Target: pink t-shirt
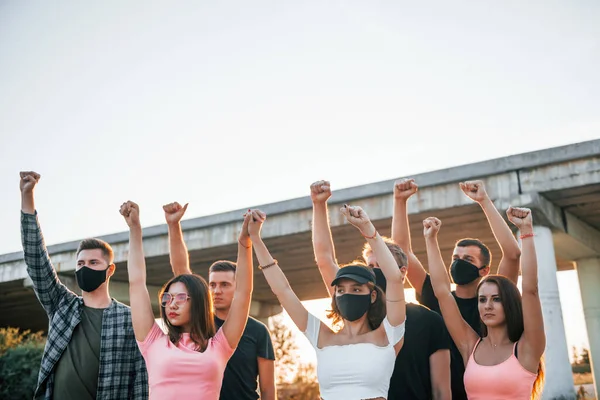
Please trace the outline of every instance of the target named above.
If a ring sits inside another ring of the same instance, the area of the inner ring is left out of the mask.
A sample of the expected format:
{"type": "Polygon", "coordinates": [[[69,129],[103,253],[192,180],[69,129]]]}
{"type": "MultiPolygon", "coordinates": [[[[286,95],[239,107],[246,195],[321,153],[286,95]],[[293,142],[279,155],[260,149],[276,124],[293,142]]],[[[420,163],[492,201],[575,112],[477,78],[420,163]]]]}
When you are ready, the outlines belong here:
{"type": "Polygon", "coordinates": [[[191,340],[189,334],[184,333],[177,347],[170,341],[167,334],[163,332],[156,321],[143,343],[138,341],[138,345],[146,363],[149,381],[149,398],[158,400],[177,399],[195,399],[218,400],[225,368],[235,349],[231,348],[221,328],[208,342],[208,346],[204,352],[194,351],[194,344],[191,340]]]}

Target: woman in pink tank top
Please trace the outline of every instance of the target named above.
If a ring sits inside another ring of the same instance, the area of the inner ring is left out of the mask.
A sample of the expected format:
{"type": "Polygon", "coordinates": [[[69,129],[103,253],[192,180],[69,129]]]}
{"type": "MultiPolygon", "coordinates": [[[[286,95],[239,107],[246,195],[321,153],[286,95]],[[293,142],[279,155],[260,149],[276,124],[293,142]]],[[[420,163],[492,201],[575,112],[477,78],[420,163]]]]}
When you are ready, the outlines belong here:
{"type": "Polygon", "coordinates": [[[187,399],[218,400],[225,368],[243,333],[248,316],[253,285],[251,236],[251,229],[259,229],[258,224],[251,221],[259,215],[251,212],[246,213],[238,241],[238,259],[236,271],[236,289],[228,316],[221,328],[215,332],[212,302],[208,285],[202,277],[191,273],[179,274],[164,285],[159,295],[161,317],[167,333],[155,321],[150,298],[146,284],[146,266],[143,252],[142,233],[137,204],[129,201],[122,205],[120,210],[130,229],[128,262],[127,266],[129,279],[132,322],[135,336],[147,366],[150,400],[187,399]]]}
{"type": "Polygon", "coordinates": [[[423,222],[429,267],[433,289],[438,300],[445,323],[466,364],[464,377],[465,389],[470,400],[526,400],[539,398],[543,384],[543,367],[542,358],[546,341],[540,301],[538,293],[537,266],[531,210],[524,208],[516,208],[510,207],[507,212],[508,219],[519,229],[522,242],[521,266],[522,270],[522,296],[515,284],[506,277],[499,275],[489,275],[481,280],[477,287],[479,306],[479,313],[482,323],[482,337],[480,337],[462,317],[450,289],[450,281],[439,248],[437,237],[441,224],[437,218],[430,217],[423,222]]]}

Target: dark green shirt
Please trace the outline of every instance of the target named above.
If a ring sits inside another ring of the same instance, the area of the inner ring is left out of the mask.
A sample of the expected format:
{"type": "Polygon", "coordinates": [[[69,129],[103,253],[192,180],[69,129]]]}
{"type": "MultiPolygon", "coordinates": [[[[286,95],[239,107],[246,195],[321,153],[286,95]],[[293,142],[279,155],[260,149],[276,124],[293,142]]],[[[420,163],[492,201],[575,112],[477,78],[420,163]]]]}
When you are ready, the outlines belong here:
{"type": "Polygon", "coordinates": [[[96,400],[98,381],[102,323],[104,309],[98,309],[82,306],[81,320],[75,329],[71,338],[65,350],[57,364],[55,372],[54,392],[53,399],[78,400],[96,400]]]}

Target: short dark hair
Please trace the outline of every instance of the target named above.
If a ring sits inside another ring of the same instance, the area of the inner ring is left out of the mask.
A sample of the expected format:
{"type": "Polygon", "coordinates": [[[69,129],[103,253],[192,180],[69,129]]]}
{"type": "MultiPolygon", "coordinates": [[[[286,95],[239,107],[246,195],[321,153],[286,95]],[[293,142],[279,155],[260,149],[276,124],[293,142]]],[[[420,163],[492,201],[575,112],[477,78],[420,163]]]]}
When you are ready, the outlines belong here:
{"type": "Polygon", "coordinates": [[[106,259],[109,265],[114,263],[114,253],[112,247],[106,242],[100,239],[94,238],[86,238],[80,242],[77,251],[76,255],[78,256],[81,251],[86,250],[100,249],[103,255],[106,259]]]}
{"type": "Polygon", "coordinates": [[[483,266],[491,266],[491,262],[492,258],[491,253],[489,249],[483,242],[478,239],[474,238],[463,238],[456,242],[455,247],[467,247],[474,246],[479,248],[482,257],[483,266]]]}
{"type": "MultiPolygon", "coordinates": [[[[403,267],[408,266],[408,260],[407,256],[400,246],[390,238],[382,236],[382,238],[395,259],[397,263],[399,268],[403,267]]],[[[362,255],[365,260],[367,259],[366,255],[373,252],[370,245],[367,241],[363,247],[362,255]]]]}
{"type": "Polygon", "coordinates": [[[226,260],[220,260],[216,261],[211,265],[209,269],[209,273],[216,272],[231,272],[236,273],[236,263],[226,260]]]}

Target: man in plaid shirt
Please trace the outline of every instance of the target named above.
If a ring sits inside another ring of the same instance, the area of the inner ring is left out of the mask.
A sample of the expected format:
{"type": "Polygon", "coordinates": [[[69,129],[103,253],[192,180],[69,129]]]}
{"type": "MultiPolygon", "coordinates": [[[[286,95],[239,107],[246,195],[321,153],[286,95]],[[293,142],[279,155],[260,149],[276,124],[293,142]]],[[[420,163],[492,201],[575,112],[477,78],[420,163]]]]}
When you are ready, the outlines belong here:
{"type": "Polygon", "coordinates": [[[110,298],[108,290],[108,279],[114,274],[113,251],[107,243],[97,239],[86,239],[80,243],[77,253],[76,275],[78,284],[82,290],[82,296],[78,296],[61,283],[48,255],[35,210],[33,190],[41,175],[34,172],[21,172],[20,186],[22,198],[21,231],[25,262],[37,297],[49,316],[48,337],[41,363],[35,399],[75,399],[79,400],[96,399],[148,399],[148,379],[145,364],[137,346],[132,328],[130,308],[110,298]]]}

